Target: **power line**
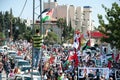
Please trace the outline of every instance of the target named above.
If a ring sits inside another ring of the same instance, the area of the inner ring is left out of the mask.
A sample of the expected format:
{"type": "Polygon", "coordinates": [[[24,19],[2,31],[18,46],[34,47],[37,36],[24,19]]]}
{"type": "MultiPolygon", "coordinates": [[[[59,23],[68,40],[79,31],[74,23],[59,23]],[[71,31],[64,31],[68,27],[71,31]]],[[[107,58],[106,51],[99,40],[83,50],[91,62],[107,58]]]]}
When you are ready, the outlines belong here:
{"type": "Polygon", "coordinates": [[[41,6],[39,5],[34,8],[36,9],[41,6]]]}
{"type": "Polygon", "coordinates": [[[19,16],[19,18],[22,14],[26,5],[27,1],[28,0],[26,0],[23,7],[21,12],[19,16]]]}
{"type": "MultiPolygon", "coordinates": [[[[34,8],[36,9],[40,7],[41,6],[39,5],[34,8]]],[[[35,12],[36,15],[39,16],[39,14],[35,12]]]]}
{"type": "Polygon", "coordinates": [[[35,12],[36,15],[39,16],[39,14],[35,12]]]}

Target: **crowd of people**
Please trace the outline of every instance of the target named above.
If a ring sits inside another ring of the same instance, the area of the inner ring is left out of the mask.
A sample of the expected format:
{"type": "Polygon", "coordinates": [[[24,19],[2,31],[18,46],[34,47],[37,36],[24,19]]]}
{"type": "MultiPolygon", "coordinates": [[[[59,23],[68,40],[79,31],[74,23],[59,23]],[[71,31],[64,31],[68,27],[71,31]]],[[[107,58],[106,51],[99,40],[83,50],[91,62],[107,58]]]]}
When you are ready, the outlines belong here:
{"type": "MultiPolygon", "coordinates": [[[[114,58],[115,60],[104,60],[107,58],[103,58],[106,56],[103,53],[104,53],[106,49],[104,49],[102,54],[99,45],[98,46],[94,46],[90,47],[89,48],[82,51],[75,51],[77,50],[73,47],[55,46],[47,46],[45,45],[41,47],[42,49],[41,56],[39,60],[39,64],[37,67],[32,69],[37,69],[40,73],[40,75],[42,75],[43,80],[109,80],[115,80],[115,70],[119,70],[119,66],[120,61],[118,57],[118,56],[114,58]],[[90,68],[97,68],[96,71],[97,72],[99,67],[102,71],[102,68],[107,68],[107,70],[109,70],[108,76],[110,76],[107,79],[105,75],[102,75],[99,73],[90,74],[90,70],[87,70],[90,68]],[[117,58],[117,61],[114,61],[116,60],[117,58]],[[110,61],[110,65],[109,63],[110,61]],[[42,69],[41,67],[42,65],[42,69]],[[81,74],[82,72],[82,76],[81,74]],[[97,62],[98,61],[100,62],[97,62]],[[116,65],[117,64],[119,65],[116,65]]],[[[17,50],[17,55],[21,56],[24,55],[25,55],[24,58],[25,60],[29,60],[32,67],[32,43],[30,43],[25,40],[18,40],[20,41],[11,42],[6,45],[12,50],[17,50]]],[[[6,73],[7,77],[12,77],[16,74],[21,74],[19,68],[15,68],[15,64],[12,60],[7,57],[7,55],[0,55],[0,72],[1,74],[3,70],[6,73]]]]}

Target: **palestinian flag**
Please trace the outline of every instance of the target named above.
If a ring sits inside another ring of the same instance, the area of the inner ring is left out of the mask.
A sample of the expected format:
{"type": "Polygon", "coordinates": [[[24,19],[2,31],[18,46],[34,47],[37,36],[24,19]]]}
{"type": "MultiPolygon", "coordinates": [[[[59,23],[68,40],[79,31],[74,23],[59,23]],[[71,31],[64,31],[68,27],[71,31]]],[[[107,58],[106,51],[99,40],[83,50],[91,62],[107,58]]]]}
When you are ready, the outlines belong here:
{"type": "Polygon", "coordinates": [[[114,59],[114,54],[106,54],[107,60],[109,61],[113,61],[114,59]]]}
{"type": "Polygon", "coordinates": [[[68,60],[67,60],[63,63],[63,67],[66,68],[68,66],[70,61],[68,60]]]}
{"type": "Polygon", "coordinates": [[[82,50],[86,50],[86,49],[90,48],[90,39],[86,42],[85,46],[83,46],[82,50]]]}
{"type": "Polygon", "coordinates": [[[53,9],[48,8],[42,11],[42,12],[38,17],[38,18],[42,16],[42,20],[40,21],[44,22],[51,19],[53,13],[53,9]]]}

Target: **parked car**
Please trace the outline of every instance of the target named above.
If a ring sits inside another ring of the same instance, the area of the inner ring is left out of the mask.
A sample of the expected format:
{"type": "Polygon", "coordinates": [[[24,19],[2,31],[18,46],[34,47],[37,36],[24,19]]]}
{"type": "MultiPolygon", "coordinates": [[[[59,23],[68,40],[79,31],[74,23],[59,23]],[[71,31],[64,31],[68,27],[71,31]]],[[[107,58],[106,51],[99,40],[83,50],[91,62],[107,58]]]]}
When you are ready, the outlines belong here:
{"type": "Polygon", "coordinates": [[[38,70],[33,70],[33,73],[31,70],[30,74],[36,76],[40,76],[40,74],[38,70]]]}
{"type": "Polygon", "coordinates": [[[5,45],[1,47],[4,49],[9,50],[11,50],[9,49],[11,48],[6,45],[5,45]]]}
{"type": "Polygon", "coordinates": [[[33,79],[31,77],[32,75],[28,74],[17,74],[16,76],[15,74],[15,79],[14,80],[41,80],[40,76],[35,76],[33,75],[33,79]]]}
{"type": "Polygon", "coordinates": [[[20,59],[16,61],[15,67],[21,68],[19,69],[22,71],[30,70],[31,69],[31,65],[30,65],[29,61],[20,59]]]}
{"type": "Polygon", "coordinates": [[[5,55],[7,55],[9,59],[13,59],[16,55],[17,57],[17,51],[10,50],[6,52],[8,53],[5,55]]]}
{"type": "Polygon", "coordinates": [[[23,56],[16,56],[13,58],[14,62],[17,62],[19,60],[24,60],[23,56]]]}
{"type": "Polygon", "coordinates": [[[0,52],[1,55],[5,55],[6,51],[7,50],[2,48],[1,47],[0,52]]]}

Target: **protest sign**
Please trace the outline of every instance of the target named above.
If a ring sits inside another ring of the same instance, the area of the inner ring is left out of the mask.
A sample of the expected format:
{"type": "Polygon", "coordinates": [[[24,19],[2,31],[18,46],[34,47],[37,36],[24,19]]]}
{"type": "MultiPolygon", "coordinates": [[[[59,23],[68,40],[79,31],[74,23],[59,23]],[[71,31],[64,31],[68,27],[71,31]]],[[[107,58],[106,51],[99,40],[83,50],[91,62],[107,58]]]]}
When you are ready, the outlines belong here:
{"type": "Polygon", "coordinates": [[[103,76],[107,79],[109,79],[109,68],[96,68],[82,67],[78,67],[78,78],[84,78],[84,76],[90,77],[94,77],[94,78],[98,76],[99,76],[99,77],[103,76]],[[98,75],[98,74],[99,74],[100,75],[98,75]]]}
{"type": "Polygon", "coordinates": [[[115,72],[115,76],[116,80],[120,80],[120,70],[116,70],[115,72]]]}

